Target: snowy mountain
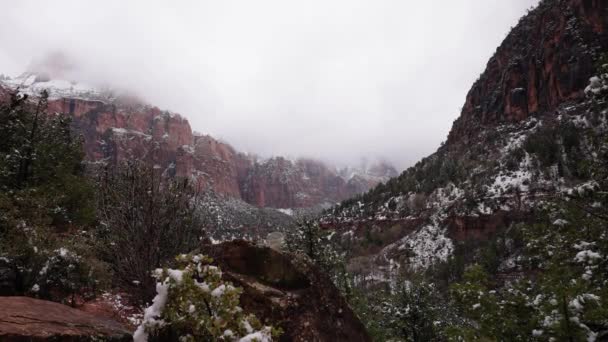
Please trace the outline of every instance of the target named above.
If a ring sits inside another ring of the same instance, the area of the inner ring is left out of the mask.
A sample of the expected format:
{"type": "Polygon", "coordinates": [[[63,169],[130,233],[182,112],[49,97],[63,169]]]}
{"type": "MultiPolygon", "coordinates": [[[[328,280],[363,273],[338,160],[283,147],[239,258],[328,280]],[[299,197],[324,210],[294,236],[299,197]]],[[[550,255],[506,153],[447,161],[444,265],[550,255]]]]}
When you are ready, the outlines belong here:
{"type": "Polygon", "coordinates": [[[606,157],[608,129],[606,101],[600,95],[605,93],[606,75],[602,76],[601,61],[608,48],[608,18],[605,4],[574,1],[543,1],[538,7],[523,18],[507,37],[487,64],[486,69],[469,92],[460,117],[455,121],[446,143],[435,152],[398,176],[360,196],[354,197],[327,211],[321,221],[323,227],[336,230],[337,241],[351,253],[350,267],[369,279],[387,280],[400,269],[423,270],[447,260],[460,248],[491,239],[516,223],[533,221],[540,207],[550,199],[565,193],[581,193],[597,190],[600,180],[592,165],[606,157]]]}

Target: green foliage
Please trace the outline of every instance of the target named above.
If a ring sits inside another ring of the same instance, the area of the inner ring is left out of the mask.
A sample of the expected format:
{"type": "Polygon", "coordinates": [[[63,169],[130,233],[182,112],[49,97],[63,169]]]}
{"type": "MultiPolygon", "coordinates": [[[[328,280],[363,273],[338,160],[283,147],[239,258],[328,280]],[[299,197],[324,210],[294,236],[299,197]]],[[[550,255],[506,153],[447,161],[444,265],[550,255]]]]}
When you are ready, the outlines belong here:
{"type": "Polygon", "coordinates": [[[299,223],[294,231],[287,235],[286,243],[289,250],[293,252],[305,255],[327,272],[331,272],[335,270],[343,260],[341,253],[338,250],[338,246],[331,241],[333,234],[331,231],[322,229],[316,221],[305,220],[299,223]]]}
{"type": "Polygon", "coordinates": [[[50,114],[46,112],[46,92],[35,104],[14,94],[11,101],[0,108],[0,131],[3,138],[0,144],[0,188],[12,197],[19,210],[29,211],[28,205],[44,209],[44,214],[55,227],[63,228],[73,225],[82,225],[91,224],[95,218],[92,199],[93,187],[84,174],[82,140],[70,132],[71,119],[65,114],[50,114]]]}
{"type": "Polygon", "coordinates": [[[67,301],[74,305],[77,300],[91,296],[97,289],[104,274],[104,266],[95,261],[90,252],[90,247],[79,232],[94,222],[93,187],[84,174],[82,143],[81,138],[73,136],[70,130],[71,119],[63,114],[47,113],[47,94],[43,92],[38,100],[33,101],[13,93],[9,101],[0,106],[0,195],[0,257],[7,258],[18,274],[18,282],[15,287],[17,294],[26,294],[57,301],[67,301]]]}
{"type": "Polygon", "coordinates": [[[384,324],[386,317],[378,304],[389,300],[390,295],[387,291],[375,290],[371,291],[368,289],[358,287],[354,287],[351,295],[348,300],[350,306],[364,325],[368,333],[373,341],[388,341],[391,337],[391,332],[387,330],[384,324]]]}
{"type": "Polygon", "coordinates": [[[303,255],[307,257],[318,266],[329,276],[334,284],[347,300],[353,296],[353,282],[352,275],[346,270],[346,253],[342,251],[339,245],[331,240],[335,232],[328,230],[322,229],[317,222],[305,220],[297,225],[296,229],[288,234],[286,241],[288,249],[292,252],[303,255]]]}
{"type": "Polygon", "coordinates": [[[31,295],[42,298],[68,302],[72,305],[76,305],[78,299],[82,299],[87,300],[95,297],[99,284],[98,279],[104,271],[85,257],[62,247],[53,251],[43,253],[42,258],[46,259],[40,270],[34,275],[35,283],[29,290],[31,295]]]}
{"type": "Polygon", "coordinates": [[[439,301],[440,298],[433,285],[420,281],[402,282],[395,291],[388,299],[382,303],[382,310],[386,319],[383,324],[393,337],[397,337],[404,341],[422,342],[425,341],[436,341],[439,336],[439,328],[436,324],[440,309],[446,310],[446,307],[441,308],[439,301]]]}
{"type": "Polygon", "coordinates": [[[365,325],[368,332],[374,341],[443,341],[447,339],[446,331],[451,327],[462,323],[453,306],[447,299],[446,294],[426,278],[424,274],[413,273],[406,276],[404,275],[389,288],[376,287],[372,288],[355,287],[349,303],[358,316],[365,325]]]}
{"type": "Polygon", "coordinates": [[[519,261],[526,274],[534,276],[525,276],[514,282],[502,284],[493,282],[483,266],[477,264],[466,271],[463,281],[451,286],[451,296],[461,313],[467,320],[464,324],[450,329],[449,334],[453,340],[498,340],[519,341],[540,340],[575,341],[593,339],[600,334],[608,332],[608,310],[604,304],[608,300],[606,263],[608,259],[608,244],[606,226],[608,219],[605,208],[608,203],[604,192],[593,186],[588,186],[567,196],[567,201],[559,201],[548,204],[543,217],[537,224],[521,227],[525,247],[519,261]]]}
{"type": "Polygon", "coordinates": [[[277,338],[280,334],[280,330],[269,326],[264,326],[253,314],[245,314],[239,306],[239,300],[242,290],[222,280],[220,269],[209,264],[213,261],[204,255],[182,255],[177,257],[178,269],[158,269],[154,275],[157,282],[157,295],[152,306],[146,310],[144,321],[135,334],[134,340],[138,341],[144,336],[148,336],[154,341],[178,340],[183,341],[235,341],[242,337],[248,336],[254,341],[270,341],[277,338]]]}
{"type": "Polygon", "coordinates": [[[547,167],[553,165],[559,161],[560,147],[557,140],[556,131],[551,127],[543,127],[527,137],[524,143],[524,147],[525,151],[531,154],[535,154],[543,167],[547,167]]]}
{"type": "Polygon", "coordinates": [[[451,295],[462,315],[468,319],[463,325],[450,327],[447,332],[449,339],[457,341],[464,339],[468,341],[502,340],[509,341],[529,341],[533,329],[537,326],[538,322],[533,315],[533,311],[528,305],[526,298],[515,288],[503,293],[492,290],[489,276],[481,265],[473,265],[465,273],[463,282],[454,284],[451,289],[451,295]]]}

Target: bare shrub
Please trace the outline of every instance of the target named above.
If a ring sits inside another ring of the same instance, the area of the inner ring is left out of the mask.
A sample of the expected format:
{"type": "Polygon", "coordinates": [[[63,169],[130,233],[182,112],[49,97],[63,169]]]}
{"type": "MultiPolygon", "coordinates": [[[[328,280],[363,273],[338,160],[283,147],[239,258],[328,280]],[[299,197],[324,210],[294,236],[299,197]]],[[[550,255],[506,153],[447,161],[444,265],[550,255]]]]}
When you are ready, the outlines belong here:
{"type": "Polygon", "coordinates": [[[143,299],[148,299],[155,293],[154,282],[150,280],[150,272],[155,269],[164,266],[177,255],[187,253],[196,247],[203,234],[202,226],[196,212],[197,193],[186,179],[169,179],[164,177],[159,170],[140,162],[128,162],[106,169],[99,178],[98,208],[100,223],[97,233],[99,252],[102,258],[110,264],[114,273],[114,279],[123,287],[138,286],[143,299]]]}

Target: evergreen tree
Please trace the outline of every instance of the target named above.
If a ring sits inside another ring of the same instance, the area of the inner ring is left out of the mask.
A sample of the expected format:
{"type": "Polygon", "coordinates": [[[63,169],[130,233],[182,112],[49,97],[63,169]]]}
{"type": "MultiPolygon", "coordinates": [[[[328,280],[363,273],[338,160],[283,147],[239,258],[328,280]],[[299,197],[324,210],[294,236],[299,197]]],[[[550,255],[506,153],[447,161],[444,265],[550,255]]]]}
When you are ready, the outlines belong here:
{"type": "Polygon", "coordinates": [[[336,232],[322,229],[317,222],[309,220],[305,220],[297,225],[296,229],[287,236],[286,243],[290,251],[304,255],[321,268],[330,276],[333,282],[343,294],[348,298],[352,295],[353,281],[352,276],[347,272],[345,254],[336,243],[331,240],[336,232]]]}
{"type": "Polygon", "coordinates": [[[76,296],[85,297],[97,287],[97,279],[103,272],[102,267],[88,265],[93,257],[89,246],[84,245],[80,233],[94,222],[93,187],[86,176],[83,159],[82,140],[70,131],[71,121],[67,115],[47,112],[47,92],[42,92],[38,98],[33,100],[13,92],[7,102],[0,105],[0,204],[0,257],[7,259],[18,274],[17,292],[60,301],[68,299],[73,305],[76,296]]]}
{"type": "Polygon", "coordinates": [[[474,266],[465,272],[464,281],[453,285],[451,289],[452,297],[463,316],[467,318],[465,324],[450,329],[450,336],[455,340],[484,340],[489,338],[513,341],[546,340],[569,341],[592,340],[608,334],[608,310],[605,304],[608,300],[608,270],[606,266],[608,262],[608,216],[606,210],[608,203],[603,187],[597,183],[581,187],[567,195],[566,200],[558,200],[547,205],[543,218],[539,223],[522,227],[525,244],[524,254],[518,259],[522,268],[530,275],[511,283],[501,284],[492,282],[482,266],[474,266]]]}
{"type": "Polygon", "coordinates": [[[383,323],[387,330],[391,331],[391,335],[405,341],[421,342],[428,341],[434,341],[438,339],[438,329],[435,325],[439,316],[438,313],[439,308],[437,300],[439,296],[433,285],[416,279],[414,282],[407,281],[401,282],[393,294],[381,304],[381,309],[384,317],[386,317],[383,323]]]}

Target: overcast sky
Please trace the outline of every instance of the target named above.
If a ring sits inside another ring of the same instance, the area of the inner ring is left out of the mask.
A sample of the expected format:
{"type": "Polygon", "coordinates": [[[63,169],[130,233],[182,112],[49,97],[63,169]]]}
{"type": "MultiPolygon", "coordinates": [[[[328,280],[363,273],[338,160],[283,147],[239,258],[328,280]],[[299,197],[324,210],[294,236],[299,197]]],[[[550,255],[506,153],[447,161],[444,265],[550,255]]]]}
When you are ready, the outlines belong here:
{"type": "Polygon", "coordinates": [[[465,99],[466,93],[508,31],[537,0],[319,0],[109,1],[20,1],[2,7],[0,14],[0,73],[15,76],[25,70],[33,58],[39,58],[51,52],[62,51],[80,66],[79,77],[86,81],[106,83],[130,90],[157,106],[179,112],[189,119],[194,130],[225,140],[240,150],[265,155],[309,156],[344,163],[355,163],[361,158],[385,158],[403,168],[434,151],[445,138],[465,99]]]}

